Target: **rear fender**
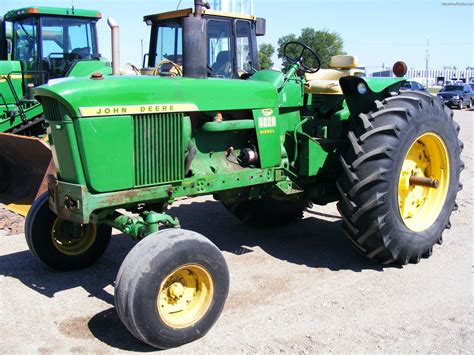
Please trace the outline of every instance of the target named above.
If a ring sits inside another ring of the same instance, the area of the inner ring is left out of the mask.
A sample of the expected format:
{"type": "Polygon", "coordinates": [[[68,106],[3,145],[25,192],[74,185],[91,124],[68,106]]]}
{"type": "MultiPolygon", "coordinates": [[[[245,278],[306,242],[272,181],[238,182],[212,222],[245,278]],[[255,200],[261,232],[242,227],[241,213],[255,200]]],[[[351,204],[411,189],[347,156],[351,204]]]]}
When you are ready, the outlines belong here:
{"type": "MultiPolygon", "coordinates": [[[[22,97],[24,93],[23,92],[23,79],[20,61],[5,61],[1,60],[0,63],[0,92],[7,104],[14,104],[16,103],[13,92],[7,82],[6,77],[9,76],[14,89],[18,97],[22,97]]],[[[0,99],[0,105],[5,103],[0,99]]]]}
{"type": "Polygon", "coordinates": [[[405,78],[363,78],[354,76],[341,77],[339,81],[351,116],[356,117],[361,113],[367,113],[373,110],[376,100],[380,101],[392,95],[390,93],[398,93],[401,85],[405,80],[405,78]],[[359,83],[367,88],[365,93],[360,93],[358,89],[359,83]]]}

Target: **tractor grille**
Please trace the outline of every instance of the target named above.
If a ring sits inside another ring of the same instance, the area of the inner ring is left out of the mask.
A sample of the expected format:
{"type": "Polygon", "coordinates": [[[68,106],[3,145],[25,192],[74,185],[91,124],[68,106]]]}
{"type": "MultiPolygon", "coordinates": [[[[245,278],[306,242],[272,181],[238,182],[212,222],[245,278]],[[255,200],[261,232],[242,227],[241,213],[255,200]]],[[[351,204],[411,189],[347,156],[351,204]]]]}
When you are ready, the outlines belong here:
{"type": "Polygon", "coordinates": [[[183,114],[166,113],[168,114],[157,114],[133,115],[134,142],[135,184],[138,187],[180,180],[184,178],[184,154],[182,130],[183,118],[183,114]]]}
{"type": "Polygon", "coordinates": [[[60,105],[57,100],[47,97],[43,96],[41,102],[43,106],[44,111],[46,120],[49,121],[61,121],[62,118],[60,110],[60,105]]]}

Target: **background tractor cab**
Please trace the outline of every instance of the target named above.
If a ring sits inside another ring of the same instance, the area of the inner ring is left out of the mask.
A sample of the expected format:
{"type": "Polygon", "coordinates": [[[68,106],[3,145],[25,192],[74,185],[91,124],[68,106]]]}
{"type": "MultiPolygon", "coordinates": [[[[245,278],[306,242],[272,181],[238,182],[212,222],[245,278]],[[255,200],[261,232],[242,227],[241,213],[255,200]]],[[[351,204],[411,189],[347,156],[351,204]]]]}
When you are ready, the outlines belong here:
{"type": "Polygon", "coordinates": [[[29,7],[20,9],[9,11],[0,22],[0,60],[9,62],[13,70],[26,74],[36,86],[46,83],[50,79],[65,77],[72,68],[78,61],[99,59],[96,25],[97,20],[102,17],[99,12],[92,10],[80,10],[61,8],[35,7],[29,7]]]}
{"type": "Polygon", "coordinates": [[[149,53],[145,55],[143,64],[145,73],[152,71],[161,75],[182,75],[190,77],[241,78],[247,77],[259,69],[256,36],[263,36],[265,32],[265,20],[254,16],[241,14],[229,13],[211,10],[203,5],[195,10],[187,9],[145,16],[144,21],[151,26],[150,46],[149,53]]]}
{"type": "Polygon", "coordinates": [[[6,13],[4,17],[0,17],[0,201],[10,210],[25,215],[30,203],[41,189],[43,177],[50,166],[51,156],[50,146],[43,140],[47,129],[44,123],[43,107],[33,96],[33,88],[56,78],[88,76],[95,72],[106,74],[112,73],[110,63],[99,56],[96,23],[102,17],[99,11],[68,8],[38,7],[34,6],[12,10],[6,13]]]}

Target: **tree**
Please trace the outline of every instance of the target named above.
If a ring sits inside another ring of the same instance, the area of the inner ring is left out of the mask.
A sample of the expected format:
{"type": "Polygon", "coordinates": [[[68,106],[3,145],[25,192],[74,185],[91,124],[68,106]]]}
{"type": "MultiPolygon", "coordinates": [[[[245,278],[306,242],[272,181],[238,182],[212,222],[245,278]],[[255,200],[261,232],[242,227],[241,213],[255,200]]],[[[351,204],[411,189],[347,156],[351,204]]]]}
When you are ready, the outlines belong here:
{"type": "MultiPolygon", "coordinates": [[[[316,52],[321,61],[321,67],[325,68],[329,67],[330,58],[335,55],[345,54],[343,47],[343,40],[339,34],[325,29],[321,30],[317,30],[310,28],[303,28],[299,37],[294,34],[289,34],[278,39],[278,58],[284,58],[283,48],[286,43],[290,41],[297,41],[307,45],[316,52]]],[[[289,55],[294,58],[300,55],[301,47],[297,48],[294,46],[289,46],[288,48],[289,55]]],[[[305,59],[305,65],[309,67],[316,67],[316,61],[309,56],[308,56],[306,51],[304,61],[305,59]]]]}
{"type": "Polygon", "coordinates": [[[268,69],[272,68],[274,63],[272,62],[271,58],[275,51],[275,47],[271,44],[263,43],[262,45],[261,43],[258,53],[258,57],[260,68],[261,69],[268,69]]]}

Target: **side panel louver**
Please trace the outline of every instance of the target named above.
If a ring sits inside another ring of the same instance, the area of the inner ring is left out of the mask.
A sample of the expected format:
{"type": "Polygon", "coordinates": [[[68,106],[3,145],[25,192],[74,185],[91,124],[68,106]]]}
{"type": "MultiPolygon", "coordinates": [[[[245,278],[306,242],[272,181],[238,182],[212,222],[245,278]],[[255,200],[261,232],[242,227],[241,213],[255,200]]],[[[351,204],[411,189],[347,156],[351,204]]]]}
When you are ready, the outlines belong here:
{"type": "Polygon", "coordinates": [[[46,118],[47,121],[60,121],[63,119],[62,118],[58,101],[48,97],[42,97],[42,103],[46,118]]]}

